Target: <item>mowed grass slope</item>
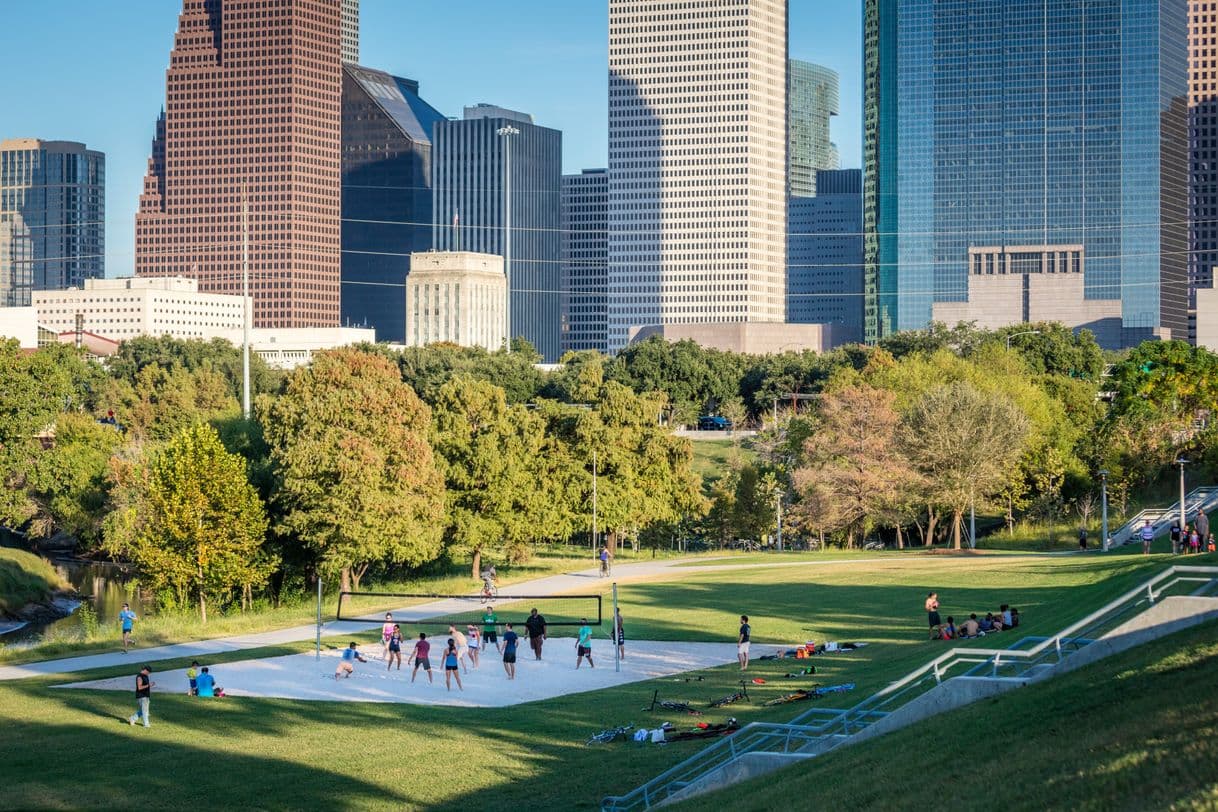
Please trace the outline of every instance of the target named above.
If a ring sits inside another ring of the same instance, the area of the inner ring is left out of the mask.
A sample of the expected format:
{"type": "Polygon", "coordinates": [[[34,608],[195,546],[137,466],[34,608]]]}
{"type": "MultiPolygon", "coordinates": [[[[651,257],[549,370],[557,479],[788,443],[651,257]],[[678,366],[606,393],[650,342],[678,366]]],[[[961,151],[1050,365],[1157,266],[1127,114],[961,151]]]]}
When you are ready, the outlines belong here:
{"type": "MultiPolygon", "coordinates": [[[[135,652],[129,669],[0,684],[0,778],[6,788],[0,808],[153,808],[203,807],[386,809],[594,809],[604,795],[625,792],[701,748],[699,741],[662,746],[625,743],[584,747],[588,735],[619,723],[653,727],[666,720],[683,727],[699,721],[683,714],[643,712],[655,689],[665,698],[704,704],[735,689],[741,676],[731,665],[704,672],[705,682],[659,680],[506,708],[488,709],[232,698],[210,702],[180,696],[154,695],[152,729],[130,728],[125,721],[134,701],[127,694],[51,688],[74,679],[133,674],[140,661],[135,652]]],[[[808,661],[755,663],[748,675],[766,678],[767,685],[748,687],[755,701],[709,711],[701,720],[786,721],[807,705],[764,708],[759,703],[804,684],[855,681],[859,688],[839,704],[851,704],[942,651],[942,643],[925,640],[922,600],[929,589],[938,589],[949,614],[1015,602],[1028,620],[1020,633],[1051,632],[1166,564],[1163,559],[1033,558],[926,559],[682,574],[679,581],[622,585],[621,596],[628,639],[732,640],[740,613],[751,615],[755,631],[754,655],[806,639],[868,640],[872,645],[852,655],[818,657],[816,678],[784,680],[782,674],[808,661]]],[[[210,660],[223,685],[223,662],[307,649],[305,645],[272,651],[235,653],[210,660]]],[[[602,667],[612,666],[605,627],[595,647],[602,667]]],[[[546,657],[571,659],[573,652],[549,648],[546,657]]],[[[180,661],[155,665],[158,671],[187,666],[180,661]]],[[[528,659],[521,662],[520,679],[528,679],[528,659]]],[[[574,690],[581,674],[571,672],[574,690]]]]}
{"type": "Polygon", "coordinates": [[[67,589],[68,585],[56,571],[40,557],[24,551],[8,548],[0,548],[0,617],[20,610],[27,604],[49,600],[57,590],[67,589]]]}
{"type": "Polygon", "coordinates": [[[956,810],[1096,810],[1215,809],[1218,802],[1218,624],[1210,623],[1156,641],[1064,676],[984,701],[859,745],[837,751],[673,808],[685,810],[720,808],[744,812],[792,808],[795,799],[814,798],[821,808],[905,810],[947,809],[956,810]]]}

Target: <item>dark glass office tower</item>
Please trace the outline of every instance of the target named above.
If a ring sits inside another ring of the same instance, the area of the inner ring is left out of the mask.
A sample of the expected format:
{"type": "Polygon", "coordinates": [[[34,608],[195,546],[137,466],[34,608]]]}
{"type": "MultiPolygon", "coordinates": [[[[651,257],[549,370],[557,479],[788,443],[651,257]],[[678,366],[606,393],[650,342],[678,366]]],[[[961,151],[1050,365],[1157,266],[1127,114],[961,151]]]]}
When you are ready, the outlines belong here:
{"type": "Polygon", "coordinates": [[[1086,299],[1120,301],[1122,344],[1130,344],[1170,330],[1173,337],[1187,337],[1188,18],[1186,0],[864,0],[864,216],[868,338],[928,326],[934,303],[966,301],[971,274],[1080,273],[1086,299]]]}
{"type": "Polygon", "coordinates": [[[434,246],[440,250],[462,250],[504,255],[506,152],[510,148],[511,238],[510,320],[512,337],[522,336],[532,343],[548,363],[557,361],[561,353],[561,279],[560,210],[562,132],[535,125],[530,115],[488,105],[466,107],[464,120],[438,121],[433,132],[434,246]],[[516,132],[499,134],[504,127],[516,132]]]}
{"type": "Polygon", "coordinates": [[[815,173],[816,196],[792,196],[789,201],[788,268],[788,321],[795,323],[827,323],[832,325],[831,340],[834,345],[863,341],[863,260],[861,171],[857,169],[820,170],[815,173]]]}
{"type": "Polygon", "coordinates": [[[409,269],[410,253],[432,248],[431,131],[445,117],[419,97],[417,82],[349,63],[344,67],[342,117],[342,283],[341,316],[344,324],[375,327],[378,340],[401,342],[405,340],[405,279],[409,269]]]}
{"type": "Polygon", "coordinates": [[[608,173],[606,169],[587,169],[578,174],[562,176],[562,256],[563,322],[562,351],[594,350],[608,352],[607,290],[608,282],[608,173]]]}
{"type": "Polygon", "coordinates": [[[0,141],[0,306],[30,306],[32,291],[81,287],[85,279],[104,277],[104,221],[105,159],[103,153],[88,149],[82,143],[23,138],[0,141]]]}

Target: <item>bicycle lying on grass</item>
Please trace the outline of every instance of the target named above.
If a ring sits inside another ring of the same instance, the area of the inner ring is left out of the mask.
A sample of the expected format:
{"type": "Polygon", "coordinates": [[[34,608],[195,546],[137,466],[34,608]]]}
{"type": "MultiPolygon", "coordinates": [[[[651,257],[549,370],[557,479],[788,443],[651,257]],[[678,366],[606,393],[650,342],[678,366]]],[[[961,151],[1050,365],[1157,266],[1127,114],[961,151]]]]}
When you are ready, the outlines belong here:
{"type": "Polygon", "coordinates": [[[633,729],[634,725],[625,725],[614,728],[604,730],[589,737],[585,745],[590,746],[594,744],[604,744],[612,742],[618,738],[626,735],[629,731],[633,729]]]}
{"type": "Polygon", "coordinates": [[[644,709],[649,712],[654,711],[657,706],[666,710],[682,712],[692,715],[697,716],[703,715],[703,712],[692,707],[689,703],[669,700],[658,700],[658,690],[654,692],[652,701],[649,707],[644,709]]]}
{"type": "Polygon", "coordinates": [[[854,682],[841,685],[824,687],[816,686],[809,689],[801,689],[765,702],[764,706],[774,706],[794,702],[818,698],[834,693],[849,691],[854,689],[854,682]]]}
{"type": "Polygon", "coordinates": [[[740,683],[741,687],[741,691],[735,692],[710,703],[709,707],[714,708],[720,708],[734,703],[742,699],[747,699],[751,702],[747,692],[747,687],[743,679],[740,683]]]}

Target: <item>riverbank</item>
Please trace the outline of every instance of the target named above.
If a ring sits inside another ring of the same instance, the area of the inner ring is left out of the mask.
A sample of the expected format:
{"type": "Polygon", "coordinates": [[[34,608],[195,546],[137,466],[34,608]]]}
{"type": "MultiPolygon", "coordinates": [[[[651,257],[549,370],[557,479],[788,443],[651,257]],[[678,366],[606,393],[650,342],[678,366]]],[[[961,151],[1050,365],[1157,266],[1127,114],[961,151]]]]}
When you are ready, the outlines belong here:
{"type": "Polygon", "coordinates": [[[32,553],[10,548],[0,548],[0,621],[9,624],[46,622],[70,615],[75,606],[70,586],[47,561],[32,553]]]}

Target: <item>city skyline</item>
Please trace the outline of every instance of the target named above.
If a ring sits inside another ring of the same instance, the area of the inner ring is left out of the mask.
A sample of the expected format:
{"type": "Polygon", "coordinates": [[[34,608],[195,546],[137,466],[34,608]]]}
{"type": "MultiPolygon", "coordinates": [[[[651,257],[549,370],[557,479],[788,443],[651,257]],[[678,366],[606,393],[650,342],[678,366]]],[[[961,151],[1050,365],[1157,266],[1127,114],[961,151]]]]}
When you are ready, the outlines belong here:
{"type": "MultiPolygon", "coordinates": [[[[530,111],[537,121],[564,133],[563,173],[607,166],[607,3],[570,4],[561,0],[535,0],[528,15],[491,0],[476,0],[462,5],[433,3],[414,10],[392,0],[361,0],[360,61],[362,65],[419,81],[429,102],[447,116],[460,117],[463,106],[486,102],[530,111]]],[[[12,73],[36,61],[41,68],[6,89],[7,113],[1,138],[25,137],[83,142],[107,155],[106,275],[128,275],[134,271],[134,221],[156,113],[164,103],[166,67],[181,5],[177,0],[131,0],[122,4],[98,4],[75,0],[44,4],[21,4],[8,12],[6,26],[0,28],[0,66],[12,73]],[[52,39],[29,36],[29,32],[53,28],[60,34],[52,39]],[[47,104],[47,99],[71,97],[72,104],[47,104]]],[[[842,106],[832,131],[844,168],[861,165],[861,9],[855,6],[791,3],[790,56],[830,67],[841,75],[842,106]]]]}

